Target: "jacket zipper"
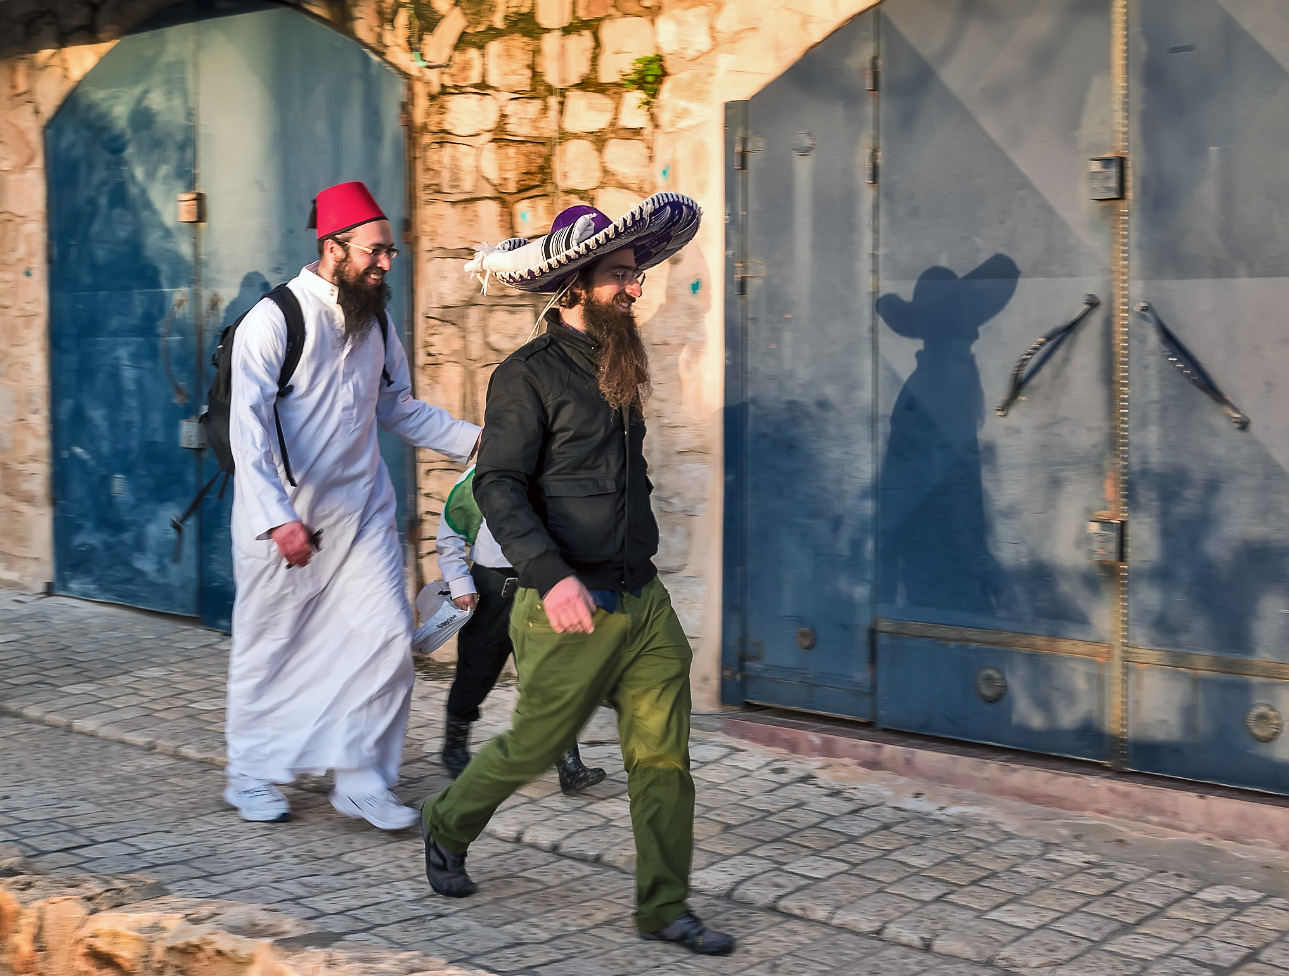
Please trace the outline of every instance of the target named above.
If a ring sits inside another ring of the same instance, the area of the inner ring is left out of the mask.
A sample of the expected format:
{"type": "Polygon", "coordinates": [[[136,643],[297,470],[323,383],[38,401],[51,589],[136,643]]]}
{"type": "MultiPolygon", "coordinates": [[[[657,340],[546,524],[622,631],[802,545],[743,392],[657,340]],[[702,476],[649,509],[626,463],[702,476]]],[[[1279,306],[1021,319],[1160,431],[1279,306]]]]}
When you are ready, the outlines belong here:
{"type": "Polygon", "coordinates": [[[622,574],[623,578],[621,582],[622,590],[625,594],[627,587],[626,577],[628,565],[628,554],[630,535],[629,513],[630,483],[629,405],[623,405],[620,409],[623,424],[624,444],[624,464],[625,472],[624,483],[625,487],[624,496],[624,540],[622,574]]]}

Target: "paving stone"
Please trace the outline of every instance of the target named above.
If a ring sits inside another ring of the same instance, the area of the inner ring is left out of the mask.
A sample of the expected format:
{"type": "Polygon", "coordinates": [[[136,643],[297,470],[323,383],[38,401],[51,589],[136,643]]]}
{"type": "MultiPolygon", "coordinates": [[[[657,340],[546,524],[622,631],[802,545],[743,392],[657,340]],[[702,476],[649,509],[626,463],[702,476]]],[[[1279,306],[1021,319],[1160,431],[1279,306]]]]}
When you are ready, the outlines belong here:
{"type": "Polygon", "coordinates": [[[1182,957],[1210,964],[1220,968],[1230,967],[1242,961],[1251,954],[1252,950],[1248,947],[1224,942],[1208,937],[1199,937],[1181,945],[1175,950],[1175,954],[1182,957]]]}
{"type": "Polygon", "coordinates": [[[984,918],[1024,929],[1035,930],[1062,916],[1058,911],[1018,903],[1004,906],[987,913],[984,918]]]}
{"type": "Polygon", "coordinates": [[[1029,934],[1005,947],[998,953],[995,962],[1007,968],[1027,969],[1052,967],[1070,960],[1091,947],[1092,942],[1067,934],[1046,930],[1041,930],[1029,934]]]}
{"type": "Polygon", "coordinates": [[[1215,973],[1214,969],[1186,959],[1177,957],[1168,957],[1157,962],[1143,971],[1144,976],[1211,976],[1215,973]]]}
{"type": "Polygon", "coordinates": [[[1080,912],[1052,921],[1050,928],[1061,931],[1097,942],[1103,940],[1123,928],[1123,924],[1111,918],[1084,912],[1080,912]]]}
{"type": "Polygon", "coordinates": [[[1177,942],[1138,933],[1128,933],[1114,938],[1107,942],[1105,947],[1114,953],[1144,960],[1156,959],[1174,950],[1178,946],[1177,942]]]}

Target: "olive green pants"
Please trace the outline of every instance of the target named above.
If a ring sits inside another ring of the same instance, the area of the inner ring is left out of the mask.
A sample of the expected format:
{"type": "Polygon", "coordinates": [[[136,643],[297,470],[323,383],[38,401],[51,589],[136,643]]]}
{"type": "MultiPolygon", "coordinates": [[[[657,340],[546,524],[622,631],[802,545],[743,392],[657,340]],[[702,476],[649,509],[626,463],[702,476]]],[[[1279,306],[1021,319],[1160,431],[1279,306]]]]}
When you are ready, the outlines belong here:
{"type": "Polygon", "coordinates": [[[625,592],[616,613],[596,609],[592,634],[556,634],[551,627],[536,590],[519,589],[509,622],[520,686],[511,729],[487,742],[450,787],[427,802],[422,813],[429,831],[446,850],[461,854],[477,838],[498,806],[516,790],[547,770],[603,700],[609,702],[617,713],[637,856],[635,922],[640,931],[653,931],[672,923],[686,907],[693,840],[694,789],[689,760],[691,650],[664,586],[655,578],[635,597],[625,592]]]}

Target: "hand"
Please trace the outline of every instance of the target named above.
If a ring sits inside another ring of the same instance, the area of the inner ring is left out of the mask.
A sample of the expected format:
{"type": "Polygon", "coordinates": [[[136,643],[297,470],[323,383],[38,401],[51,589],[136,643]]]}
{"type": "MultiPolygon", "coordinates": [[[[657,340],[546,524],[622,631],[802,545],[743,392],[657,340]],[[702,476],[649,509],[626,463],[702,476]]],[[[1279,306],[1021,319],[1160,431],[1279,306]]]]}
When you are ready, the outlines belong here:
{"type": "Polygon", "coordinates": [[[469,610],[474,611],[477,607],[478,599],[476,593],[469,593],[456,598],[452,602],[455,607],[460,610],[469,610]]]}
{"type": "Polygon", "coordinates": [[[289,565],[301,567],[306,566],[314,553],[315,548],[311,540],[313,534],[301,521],[293,521],[277,527],[270,532],[270,536],[289,565]]]}
{"type": "Polygon", "coordinates": [[[563,579],[548,591],[543,600],[546,613],[554,631],[558,633],[590,633],[594,631],[593,618],[595,605],[586,587],[575,575],[563,579]]]}

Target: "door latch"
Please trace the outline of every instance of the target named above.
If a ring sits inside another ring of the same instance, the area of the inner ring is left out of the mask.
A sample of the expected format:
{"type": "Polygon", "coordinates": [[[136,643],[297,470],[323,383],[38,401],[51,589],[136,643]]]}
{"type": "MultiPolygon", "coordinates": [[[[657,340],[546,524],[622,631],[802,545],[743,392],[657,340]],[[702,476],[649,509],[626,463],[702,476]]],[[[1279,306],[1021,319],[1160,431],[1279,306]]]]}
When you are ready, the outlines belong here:
{"type": "Polygon", "coordinates": [[[205,194],[199,190],[178,193],[178,213],[177,218],[179,223],[201,223],[206,221],[205,206],[205,194]]]}

